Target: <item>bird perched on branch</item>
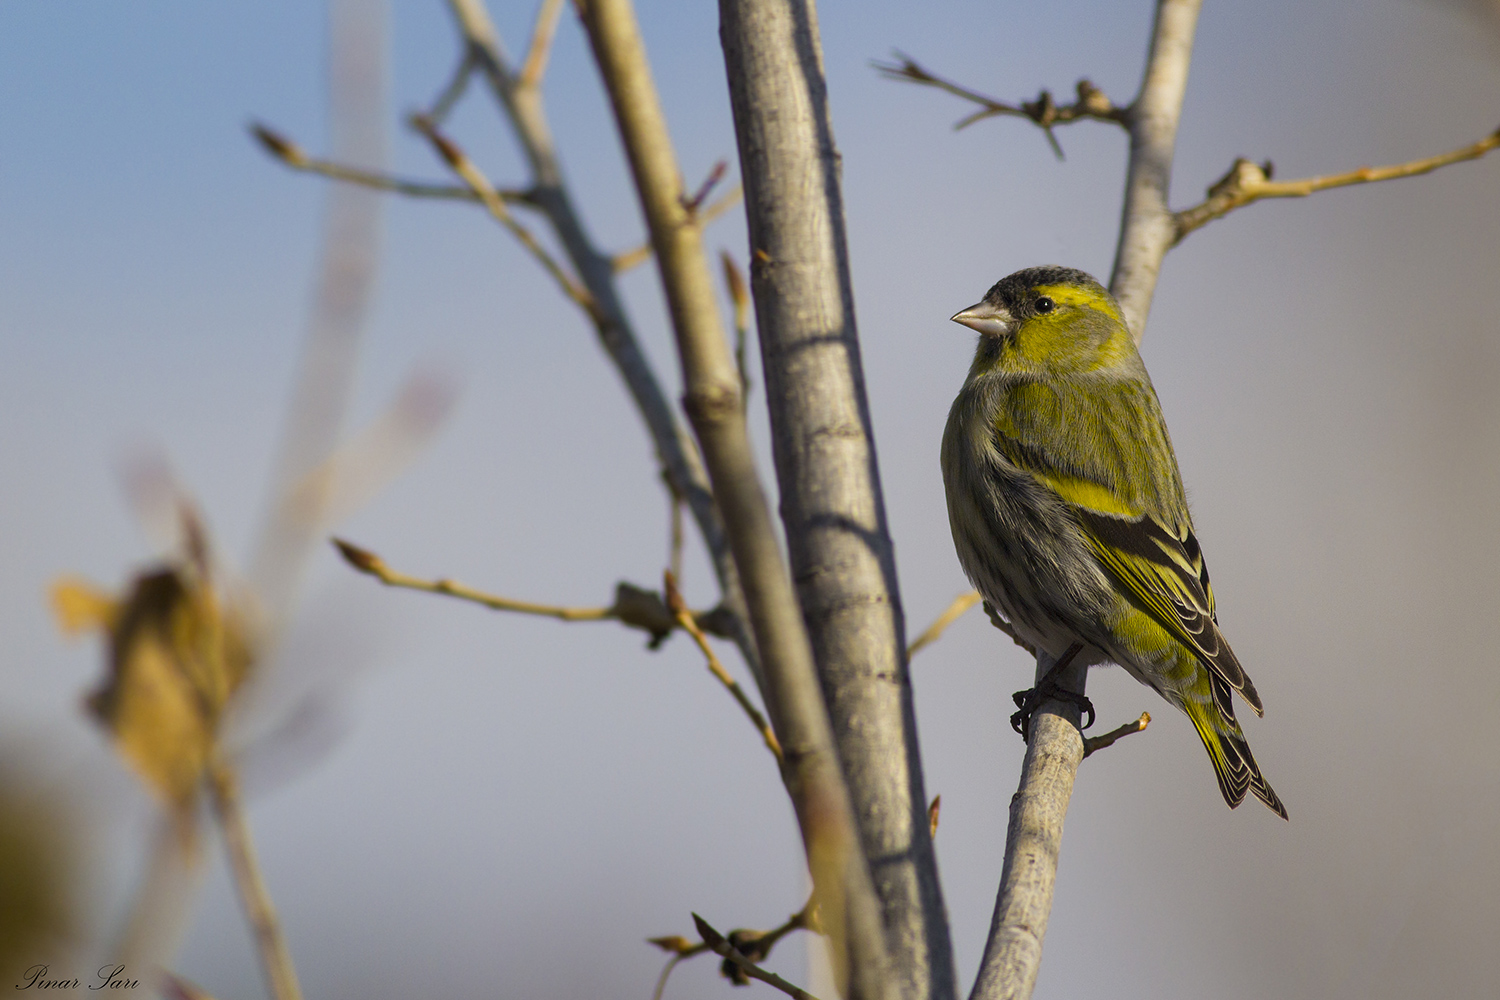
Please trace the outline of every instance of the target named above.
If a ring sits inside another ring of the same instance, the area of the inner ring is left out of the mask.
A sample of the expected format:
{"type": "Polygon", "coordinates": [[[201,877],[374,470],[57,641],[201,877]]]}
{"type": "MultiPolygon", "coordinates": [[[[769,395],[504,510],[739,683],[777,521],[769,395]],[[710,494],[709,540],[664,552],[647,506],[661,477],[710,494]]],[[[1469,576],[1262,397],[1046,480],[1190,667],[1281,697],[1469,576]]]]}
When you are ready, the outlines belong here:
{"type": "MultiPolygon", "coordinates": [[[[1209,752],[1224,799],[1235,808],[1249,791],[1285,819],[1287,810],[1261,774],[1234,713],[1235,691],[1260,715],[1262,700],[1217,627],[1213,594],[1156,394],[1116,301],[1094,278],[1079,270],[1048,266],[1022,270],[996,283],[980,302],[951,317],[981,334],[973,363],[947,420],[941,456],[952,533],[963,570],[988,603],[1023,639],[1062,665],[1114,661],[1188,715],[1209,752]]],[[[1055,667],[1023,707],[1023,716],[1054,691],[1055,667]]]]}

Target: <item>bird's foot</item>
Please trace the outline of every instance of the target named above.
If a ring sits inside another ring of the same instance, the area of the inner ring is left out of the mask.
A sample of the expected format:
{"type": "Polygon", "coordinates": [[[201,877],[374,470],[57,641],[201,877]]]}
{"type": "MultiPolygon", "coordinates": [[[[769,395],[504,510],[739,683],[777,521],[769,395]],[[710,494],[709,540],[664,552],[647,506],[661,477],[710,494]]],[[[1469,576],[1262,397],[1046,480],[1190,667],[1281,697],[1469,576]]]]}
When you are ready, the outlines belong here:
{"type": "Polygon", "coordinates": [[[1083,694],[1059,687],[1057,680],[1062,671],[1082,649],[1082,644],[1073,644],[1034,688],[1013,693],[1013,698],[1019,710],[1011,716],[1010,722],[1014,730],[1029,744],[1030,718],[1045,699],[1055,699],[1070,702],[1078,706],[1081,714],[1088,719],[1079,727],[1083,731],[1093,726],[1096,720],[1095,710],[1090,699],[1083,694]]]}

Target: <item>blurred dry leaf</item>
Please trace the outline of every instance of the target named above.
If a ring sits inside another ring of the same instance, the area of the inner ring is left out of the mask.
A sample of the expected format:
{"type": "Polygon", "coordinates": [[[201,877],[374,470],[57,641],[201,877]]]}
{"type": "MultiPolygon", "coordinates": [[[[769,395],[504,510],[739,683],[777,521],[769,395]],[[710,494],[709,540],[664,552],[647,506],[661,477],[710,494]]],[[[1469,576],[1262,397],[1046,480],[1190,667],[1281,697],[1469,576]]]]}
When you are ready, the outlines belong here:
{"type": "Polygon", "coordinates": [[[104,684],[87,699],[90,711],[111,734],[120,753],[158,796],[181,811],[193,805],[225,705],[247,677],[252,658],[249,641],[240,618],[228,609],[206,578],[188,568],[166,564],[138,576],[123,601],[113,602],[96,587],[70,580],[61,581],[52,591],[61,626],[70,632],[91,624],[109,636],[109,665],[104,684]]]}
{"type": "Polygon", "coordinates": [[[118,602],[111,593],[80,577],[62,577],[53,584],[50,594],[52,606],[59,627],[67,636],[76,636],[89,631],[108,631],[112,629],[119,609],[118,602]]]}

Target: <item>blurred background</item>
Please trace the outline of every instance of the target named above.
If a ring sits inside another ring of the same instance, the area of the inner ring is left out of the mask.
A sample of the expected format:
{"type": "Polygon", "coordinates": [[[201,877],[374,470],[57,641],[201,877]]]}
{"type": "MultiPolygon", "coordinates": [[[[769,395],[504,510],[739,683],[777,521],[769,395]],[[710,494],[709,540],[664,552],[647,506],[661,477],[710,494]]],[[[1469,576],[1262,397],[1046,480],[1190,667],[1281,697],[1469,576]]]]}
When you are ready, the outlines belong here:
{"type": "MultiPolygon", "coordinates": [[[[1119,670],[1096,670],[1090,689],[1105,729],[1150,709],[1156,723],[1083,766],[1071,809],[1038,997],[1380,997],[1488,995],[1500,975],[1500,676],[1495,657],[1500,478],[1500,157],[1418,178],[1251,206],[1194,234],[1167,258],[1142,350],[1167,414],[1228,634],[1268,705],[1247,735],[1293,818],[1287,825],[1256,804],[1226,811],[1192,727],[1119,670]]],[[[122,496],[115,469],[142,442],[169,455],[225,550],[243,561],[255,533],[306,323],[328,183],[272,163],[244,133],[261,118],[316,153],[327,148],[327,13],[320,4],[53,3],[0,4],[0,771],[31,816],[66,816],[42,852],[75,884],[78,936],[102,953],[137,880],[155,807],[80,708],[103,671],[100,643],[59,638],[44,591],[64,571],[116,585],[154,552],[122,496]]],[[[792,814],[763,748],[682,635],[654,654],[621,627],[503,616],[440,597],[381,589],[320,549],[266,701],[314,707],[249,755],[250,824],[308,996],[649,995],[664,957],[644,937],[691,931],[690,909],[721,927],[770,927],[801,906],[807,888],[792,814]]],[[[1065,163],[1029,123],[1004,118],[952,132],[968,108],[946,95],[880,79],[868,63],[899,47],[932,70],[1009,101],[1090,78],[1120,104],[1139,86],[1152,5],[826,2],[819,10],[836,134],[842,152],[859,325],[910,635],[966,589],[948,534],[936,448],[974,338],[945,319],[1019,266],[1062,262],[1107,277],[1115,245],[1126,142],[1117,128],[1088,122],[1058,131],[1065,163]]],[[[378,282],[355,389],[355,421],[373,417],[415,364],[460,374],[464,392],[447,426],[406,475],[338,531],[398,567],[536,601],[606,605],[619,578],[655,587],[667,555],[667,513],[647,438],[583,319],[507,236],[474,206],[387,199],[378,282]]],[[[1274,160],[1280,179],[1409,160],[1471,143],[1500,125],[1500,36],[1493,4],[1436,0],[1276,0],[1204,7],[1180,133],[1173,205],[1194,204],[1237,155],[1274,160]]],[[[973,612],[912,664],[928,791],[944,798],[937,848],[965,987],[983,949],[1023,745],[1005,721],[1031,670],[1024,655],[973,612]]],[[[591,232],[605,248],[632,248],[644,232],[607,108],[573,14],[565,13],[545,89],[564,165],[591,232]]],[[[640,17],[689,185],[735,151],[713,4],[641,4],[640,17]]],[[[402,174],[446,181],[424,142],[400,128],[400,115],[432,100],[456,64],[458,39],[444,4],[399,0],[388,7],[391,164],[402,174]]],[[[259,970],[216,843],[177,968],[224,998],[263,996],[259,970]]],[[[525,178],[506,126],[476,87],[448,128],[500,185],[525,178]]],[[[654,271],[647,265],[624,280],[633,315],[670,395],[680,383],[654,271]]],[[[707,958],[675,971],[665,997],[728,995],[707,958]]],[[[534,8],[490,5],[511,54],[523,51],[534,8]]],[[[715,597],[702,550],[690,545],[684,590],[699,607],[715,597]]],[[[707,244],[746,254],[738,208],[711,228],[707,244]]],[[[806,977],[798,941],[768,962],[794,980],[806,977]]]]}

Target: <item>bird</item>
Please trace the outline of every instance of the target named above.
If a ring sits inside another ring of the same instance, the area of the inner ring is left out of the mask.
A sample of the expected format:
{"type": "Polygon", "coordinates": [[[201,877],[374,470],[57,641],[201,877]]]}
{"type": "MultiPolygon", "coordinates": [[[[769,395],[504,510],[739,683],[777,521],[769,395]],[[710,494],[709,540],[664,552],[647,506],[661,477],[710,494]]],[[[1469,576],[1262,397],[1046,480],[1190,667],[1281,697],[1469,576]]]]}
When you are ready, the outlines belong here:
{"type": "MultiPolygon", "coordinates": [[[[1235,716],[1235,693],[1262,716],[1262,699],[1218,627],[1214,595],[1157,395],[1117,301],[1096,279],[1079,269],[1041,265],[1018,271],[992,285],[982,300],[950,317],[981,335],[966,379],[952,406],[942,440],[941,459],[950,524],[960,565],[992,613],[1008,621],[1014,633],[1061,665],[1114,662],[1188,716],[1209,754],[1224,800],[1234,809],[1251,793],[1285,820],[1289,813],[1261,772],[1235,716]]],[[[1040,683],[1029,707],[1039,702],[1055,669],[1040,683]]]]}

